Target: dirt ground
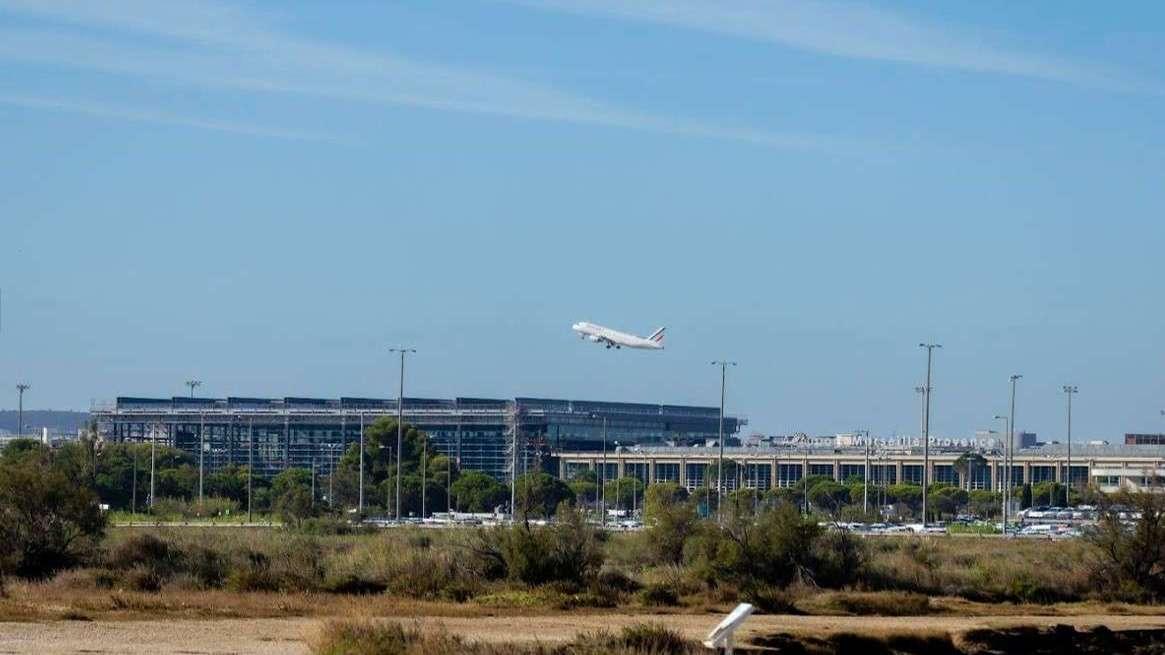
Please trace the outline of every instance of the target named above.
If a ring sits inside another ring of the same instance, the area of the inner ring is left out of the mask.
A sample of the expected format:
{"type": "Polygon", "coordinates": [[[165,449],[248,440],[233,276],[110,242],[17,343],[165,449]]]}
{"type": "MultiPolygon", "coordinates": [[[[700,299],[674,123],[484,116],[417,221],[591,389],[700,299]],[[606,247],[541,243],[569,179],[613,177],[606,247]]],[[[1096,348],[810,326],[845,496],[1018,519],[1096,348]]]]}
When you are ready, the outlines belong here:
{"type": "MultiPolygon", "coordinates": [[[[260,654],[309,653],[309,642],[327,618],[303,618],[118,621],[65,621],[0,623],[0,653],[98,653],[201,654],[250,653],[260,654]]],[[[1165,628],[1165,616],[1096,615],[1064,616],[1004,616],[848,617],[767,615],[751,617],[745,625],[745,639],[750,635],[782,633],[824,635],[836,632],[853,632],[873,635],[903,633],[960,633],[970,629],[1069,624],[1083,629],[1102,624],[1114,630],[1165,628]]],[[[721,615],[611,613],[579,615],[456,617],[397,617],[403,621],[417,621],[427,629],[444,629],[475,640],[498,642],[533,641],[550,642],[568,640],[579,632],[603,629],[616,630],[623,626],[643,622],[662,623],[693,639],[705,636],[721,615]]]]}

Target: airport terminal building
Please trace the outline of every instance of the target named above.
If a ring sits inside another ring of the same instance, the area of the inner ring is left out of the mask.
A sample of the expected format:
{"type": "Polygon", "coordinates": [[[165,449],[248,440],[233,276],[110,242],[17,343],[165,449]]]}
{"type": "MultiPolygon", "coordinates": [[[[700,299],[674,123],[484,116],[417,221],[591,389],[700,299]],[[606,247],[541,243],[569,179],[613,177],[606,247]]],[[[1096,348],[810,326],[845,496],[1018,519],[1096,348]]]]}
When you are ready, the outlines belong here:
{"type": "MultiPolygon", "coordinates": [[[[431,399],[406,397],[403,401],[403,421],[426,432],[434,449],[453,456],[463,470],[480,470],[507,480],[516,465],[520,473],[535,468],[557,471],[556,455],[562,452],[602,452],[605,441],[610,451],[619,445],[660,446],[691,446],[719,437],[719,408],[673,405],[529,398],[501,399],[473,398],[431,399]]],[[[197,456],[201,443],[208,471],[253,462],[256,475],[270,476],[290,467],[314,468],[322,473],[330,470],[349,446],[359,441],[361,428],[384,416],[395,417],[399,409],[397,399],[342,398],[148,398],[120,397],[112,402],[95,404],[90,411],[104,440],[168,444],[197,456]]],[[[733,437],[745,422],[741,417],[724,417],[724,435],[733,437]]]]}
{"type": "MultiPolygon", "coordinates": [[[[727,490],[784,488],[796,485],[804,476],[823,476],[840,482],[869,479],[872,485],[921,484],[924,465],[929,466],[928,481],[973,489],[1002,490],[1006,465],[999,449],[935,448],[925,457],[921,447],[871,447],[869,454],[861,447],[726,447],[724,485],[727,490]],[[967,451],[982,455],[978,463],[961,470],[957,460],[967,451]]],[[[1078,445],[1069,454],[1064,444],[1018,449],[1013,454],[1011,479],[1017,485],[1054,481],[1062,484],[1070,480],[1073,487],[1093,486],[1108,493],[1124,490],[1165,490],[1165,445],[1078,445]]],[[[557,458],[559,476],[566,480],[587,469],[611,479],[636,476],[646,483],[673,482],[690,489],[715,485],[714,466],[719,459],[718,449],[703,447],[646,447],[623,448],[606,454],[590,452],[561,452],[557,458]]]]}

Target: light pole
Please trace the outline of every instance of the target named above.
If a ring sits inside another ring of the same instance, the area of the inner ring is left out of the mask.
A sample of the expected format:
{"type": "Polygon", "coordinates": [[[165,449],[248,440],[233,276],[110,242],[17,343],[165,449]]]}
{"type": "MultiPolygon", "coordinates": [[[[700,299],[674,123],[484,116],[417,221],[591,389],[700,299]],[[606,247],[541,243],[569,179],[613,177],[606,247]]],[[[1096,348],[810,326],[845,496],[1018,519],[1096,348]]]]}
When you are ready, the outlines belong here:
{"type": "Polygon", "coordinates": [[[131,523],[136,515],[137,485],[138,471],[138,450],[135,443],[133,449],[133,475],[131,495],[131,523]]]}
{"type": "Polygon", "coordinates": [[[152,515],[155,501],[155,482],[156,460],[156,451],[157,427],[156,425],[151,428],[151,450],[150,473],[150,488],[149,501],[148,505],[152,515]]]}
{"type": "Polygon", "coordinates": [[[924,455],[924,461],[922,475],[922,523],[924,530],[927,526],[928,516],[928,499],[929,453],[930,409],[932,388],[932,372],[933,352],[935,348],[941,348],[941,344],[934,344],[920,343],[918,347],[927,349],[927,371],[924,392],[925,403],[924,412],[924,433],[923,437],[924,455]]]}
{"type": "Polygon", "coordinates": [[[718,436],[718,460],[717,483],[717,522],[722,523],[723,468],[724,450],[724,418],[726,383],[726,371],[728,366],[737,366],[735,361],[712,361],[710,364],[721,367],[721,387],[718,436]]]}
{"type": "MultiPolygon", "coordinates": [[[[1008,483],[1007,494],[1007,500],[1010,505],[1014,487],[1013,472],[1014,443],[1016,427],[1016,418],[1015,401],[1017,381],[1023,377],[1019,374],[1013,374],[1009,378],[1011,384],[1010,403],[1009,426],[1007,445],[1007,479],[1008,483]]],[[[1004,525],[1006,535],[1006,522],[1004,525]]],[[[1010,515],[1010,506],[1008,508],[1010,515]]]]}
{"type": "Polygon", "coordinates": [[[205,421],[204,414],[200,409],[199,440],[199,506],[201,511],[204,498],[204,466],[205,444],[204,432],[205,430],[205,421]]]}
{"type": "MultiPolygon", "coordinates": [[[[1007,474],[1006,467],[1007,461],[1006,456],[1007,450],[1007,442],[1005,441],[1003,445],[1003,461],[1004,465],[1003,470],[998,471],[998,478],[997,482],[1000,488],[1002,503],[1002,524],[1005,528],[1008,514],[1007,493],[1007,474]]],[[[1003,421],[1003,426],[1001,435],[1006,435],[1009,427],[1009,417],[1005,415],[995,415],[993,419],[1003,421]]]]}
{"type": "Polygon", "coordinates": [[[606,524],[607,512],[605,494],[605,487],[607,479],[608,468],[607,463],[607,446],[608,424],[608,419],[605,415],[603,418],[602,443],[602,472],[600,488],[601,524],[604,528],[606,524]]]}
{"type": "Polygon", "coordinates": [[[185,381],[185,385],[190,389],[190,398],[193,399],[195,395],[195,389],[203,384],[201,380],[195,379],[190,379],[185,381]]]}
{"type": "Polygon", "coordinates": [[[253,427],[253,418],[248,418],[248,465],[247,488],[247,522],[252,523],[252,513],[253,507],[252,498],[253,484],[252,486],[254,461],[254,449],[253,442],[254,438],[253,427]]]}
{"type": "Polygon", "coordinates": [[[863,514],[868,516],[868,492],[870,473],[870,459],[869,436],[869,431],[865,429],[863,442],[864,448],[864,457],[863,494],[863,514]]]}
{"type": "MultiPolygon", "coordinates": [[[[364,413],[362,410],[359,414],[359,462],[358,491],[358,515],[362,515],[364,506],[364,485],[365,477],[364,454],[365,449],[364,444],[364,413]]],[[[389,509],[386,506],[386,515],[389,509]]]]}
{"type": "Polygon", "coordinates": [[[1062,389],[1067,398],[1067,470],[1065,482],[1065,507],[1071,507],[1070,494],[1071,483],[1072,483],[1071,473],[1072,413],[1072,398],[1078,391],[1078,387],[1074,385],[1064,385],[1062,389]]]}
{"type": "MultiPolygon", "coordinates": [[[[621,509],[621,498],[620,494],[621,488],[621,476],[618,471],[620,459],[617,457],[616,464],[617,469],[616,474],[615,500],[616,512],[616,517],[619,518],[621,509]]],[[[619,451],[619,441],[614,441],[615,452],[618,457],[619,451]]],[[[618,520],[616,524],[618,527],[618,520]]]]}
{"type": "Polygon", "coordinates": [[[925,397],[926,388],[922,386],[915,386],[914,391],[919,395],[920,403],[919,409],[920,413],[920,433],[925,430],[926,395],[925,397]]]}
{"type": "Polygon", "coordinates": [[[401,483],[401,462],[403,446],[403,412],[405,357],[409,353],[417,353],[415,348],[400,347],[388,349],[392,353],[399,353],[400,358],[399,377],[398,410],[397,415],[398,421],[396,463],[395,515],[396,520],[400,521],[401,483]]]}
{"type": "Polygon", "coordinates": [[[19,383],[15,386],[18,392],[18,423],[17,430],[18,436],[24,436],[23,410],[23,393],[31,388],[29,384],[23,383],[19,383]]]}
{"type": "Polygon", "coordinates": [[[421,492],[422,490],[421,498],[422,502],[421,509],[421,518],[423,522],[426,515],[426,494],[427,460],[427,437],[423,441],[423,453],[421,461],[421,492]]]}

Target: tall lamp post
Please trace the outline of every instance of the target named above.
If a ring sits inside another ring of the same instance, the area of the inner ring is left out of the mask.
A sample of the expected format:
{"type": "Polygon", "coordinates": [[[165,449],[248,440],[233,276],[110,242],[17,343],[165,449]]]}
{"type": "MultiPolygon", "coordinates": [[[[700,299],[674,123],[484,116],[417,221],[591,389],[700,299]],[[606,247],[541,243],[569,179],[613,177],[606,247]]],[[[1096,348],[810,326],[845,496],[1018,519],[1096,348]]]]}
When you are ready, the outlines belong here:
{"type": "Polygon", "coordinates": [[[865,429],[863,438],[864,452],[863,494],[863,514],[868,516],[868,495],[870,472],[870,454],[869,431],[865,429]]]}
{"type": "Polygon", "coordinates": [[[1065,483],[1065,507],[1071,507],[1070,494],[1070,490],[1072,482],[1071,463],[1072,423],[1072,398],[1078,391],[1078,387],[1074,385],[1064,385],[1062,389],[1067,398],[1067,469],[1065,483]]]}
{"type": "Polygon", "coordinates": [[[15,386],[18,392],[18,422],[17,431],[19,436],[24,436],[23,410],[23,393],[31,388],[29,384],[23,383],[19,383],[15,386]]]}
{"type": "Polygon", "coordinates": [[[718,435],[718,460],[717,483],[717,519],[718,523],[722,522],[723,471],[724,457],[724,423],[726,380],[726,371],[728,366],[737,366],[737,361],[714,361],[710,364],[721,367],[721,386],[718,435]]]}
{"type": "MultiPolygon", "coordinates": [[[[1008,514],[1007,493],[1007,481],[1008,477],[1006,469],[1007,467],[1007,441],[1003,442],[1003,467],[997,472],[998,476],[997,484],[999,485],[1001,496],[1002,520],[1005,527],[1008,514]]],[[[1003,422],[1003,426],[1000,432],[1001,436],[1007,435],[1009,427],[1009,417],[1005,415],[996,415],[992,418],[1003,422]]]]}
{"type": "Polygon", "coordinates": [[[924,429],[923,441],[924,451],[924,461],[922,475],[922,523],[924,530],[927,526],[928,516],[928,500],[929,456],[930,410],[932,388],[932,373],[933,353],[934,349],[943,347],[939,344],[920,343],[919,347],[927,350],[927,366],[926,381],[924,389],[924,397],[925,401],[923,425],[924,429]]]}
{"type": "Polygon", "coordinates": [[[396,462],[395,517],[399,522],[401,516],[401,470],[403,443],[403,409],[404,387],[405,361],[406,354],[417,352],[415,348],[403,347],[389,348],[390,353],[399,353],[400,358],[399,379],[398,408],[397,416],[398,421],[396,462]]]}
{"type": "MultiPolygon", "coordinates": [[[[1014,468],[1013,464],[1014,452],[1014,446],[1016,426],[1016,413],[1015,402],[1017,381],[1023,377],[1019,374],[1013,374],[1009,378],[1011,384],[1010,391],[1010,403],[1009,426],[1007,445],[1007,452],[1006,456],[1007,462],[1006,472],[1008,485],[1006,489],[1009,514],[1014,486],[1014,468]]],[[[1006,522],[1005,524],[1005,535],[1006,533],[1006,522]]]]}
{"type": "Polygon", "coordinates": [[[607,459],[608,418],[609,417],[603,416],[602,439],[602,473],[599,490],[600,496],[601,518],[601,525],[605,527],[606,523],[607,511],[605,493],[608,472],[607,459]]]}
{"type": "MultiPolygon", "coordinates": [[[[203,413],[200,409],[199,442],[199,482],[198,489],[199,507],[202,507],[204,496],[204,457],[205,447],[204,432],[205,426],[203,413]]],[[[194,400],[195,394],[195,389],[202,385],[202,381],[197,379],[187,379],[184,384],[189,388],[189,397],[194,400]]]]}

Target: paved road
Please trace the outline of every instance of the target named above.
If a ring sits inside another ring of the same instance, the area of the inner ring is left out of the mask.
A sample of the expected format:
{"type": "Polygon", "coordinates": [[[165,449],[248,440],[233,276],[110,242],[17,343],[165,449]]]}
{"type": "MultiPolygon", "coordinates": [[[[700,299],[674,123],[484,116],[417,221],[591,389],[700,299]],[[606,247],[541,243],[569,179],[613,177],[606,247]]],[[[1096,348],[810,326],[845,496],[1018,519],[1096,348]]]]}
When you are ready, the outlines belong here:
{"type": "MultiPolygon", "coordinates": [[[[308,644],[326,618],[283,618],[273,619],[160,620],[156,621],[62,621],[42,623],[0,623],[0,653],[83,653],[180,654],[185,655],[235,653],[260,654],[309,653],[308,644]]],[[[744,636],[785,632],[821,636],[840,631],[876,634],[961,632],[969,629],[1040,625],[1069,624],[1084,628],[1105,624],[1113,629],[1165,628],[1165,616],[1084,615],[1071,617],[1025,616],[973,617],[948,616],[895,617],[754,616],[747,622],[744,636]]],[[[602,614],[562,614],[536,617],[404,618],[396,620],[417,621],[426,628],[440,627],[472,639],[495,642],[532,641],[550,642],[568,640],[580,631],[615,630],[634,623],[653,622],[667,625],[694,639],[703,637],[721,616],[715,615],[602,614]]]]}

